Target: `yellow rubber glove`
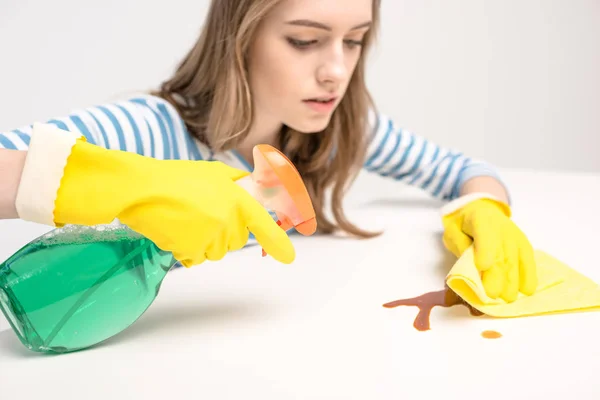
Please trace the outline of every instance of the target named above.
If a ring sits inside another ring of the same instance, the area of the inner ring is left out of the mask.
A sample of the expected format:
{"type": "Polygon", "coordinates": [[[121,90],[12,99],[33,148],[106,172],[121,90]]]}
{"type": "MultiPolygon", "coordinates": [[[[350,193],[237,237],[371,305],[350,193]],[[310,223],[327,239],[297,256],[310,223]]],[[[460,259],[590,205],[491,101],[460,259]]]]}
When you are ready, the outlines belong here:
{"type": "Polygon", "coordinates": [[[234,181],[249,174],[217,161],[160,160],[123,151],[109,150],[87,143],[83,137],[45,125],[37,125],[34,129],[17,199],[17,208],[21,218],[59,226],[66,224],[91,225],[111,223],[115,218],[135,231],[147,237],[163,250],[169,251],[186,267],[199,264],[206,260],[219,260],[229,251],[243,248],[251,231],[268,254],[283,263],[291,263],[295,257],[294,248],[285,231],[278,226],[265,208],[234,181]]]}
{"type": "MultiPolygon", "coordinates": [[[[446,248],[459,258],[468,247],[473,246],[476,266],[481,273],[483,285],[488,296],[495,299],[500,298],[508,302],[513,302],[517,298],[519,291],[527,296],[534,293],[537,287],[537,275],[533,249],[528,239],[512,220],[510,207],[504,203],[491,198],[478,198],[476,193],[474,199],[443,216],[443,223],[444,229],[443,242],[446,248]]],[[[464,197],[461,201],[468,200],[468,196],[464,197]]]]}

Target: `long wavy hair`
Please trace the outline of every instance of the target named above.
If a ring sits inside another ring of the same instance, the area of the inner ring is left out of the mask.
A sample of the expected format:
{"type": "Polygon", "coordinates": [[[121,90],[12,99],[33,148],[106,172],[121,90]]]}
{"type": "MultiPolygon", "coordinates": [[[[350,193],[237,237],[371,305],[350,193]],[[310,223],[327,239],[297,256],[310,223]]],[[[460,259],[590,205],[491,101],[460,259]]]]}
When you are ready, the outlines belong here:
{"type": "MultiPolygon", "coordinates": [[[[154,94],[167,100],[176,108],[183,119],[189,132],[215,151],[234,149],[247,135],[252,123],[253,113],[246,61],[246,56],[260,22],[280,0],[213,0],[199,39],[180,63],[172,77],[164,82],[154,94]]],[[[349,221],[343,211],[343,197],[363,165],[367,146],[368,112],[375,107],[365,82],[365,56],[373,40],[379,25],[380,0],[373,0],[373,25],[364,38],[361,55],[343,98],[333,114],[330,123],[321,133],[303,134],[284,126],[279,137],[279,147],[296,166],[304,181],[313,202],[317,218],[318,232],[323,233],[332,233],[339,230],[357,237],[371,237],[379,234],[362,230],[349,221]],[[327,196],[330,189],[331,220],[327,215],[327,196]]]]}

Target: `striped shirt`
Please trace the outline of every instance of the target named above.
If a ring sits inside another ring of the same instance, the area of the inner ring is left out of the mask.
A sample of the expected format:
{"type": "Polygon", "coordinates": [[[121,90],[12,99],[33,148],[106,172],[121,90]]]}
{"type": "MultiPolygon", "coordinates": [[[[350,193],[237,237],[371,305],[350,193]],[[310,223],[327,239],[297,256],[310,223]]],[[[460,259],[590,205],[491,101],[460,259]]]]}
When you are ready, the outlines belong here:
{"type": "MultiPolygon", "coordinates": [[[[140,95],[128,99],[74,110],[66,115],[45,121],[62,129],[83,134],[89,142],[107,148],[132,152],[160,159],[217,160],[240,169],[251,171],[251,166],[234,150],[215,153],[188,132],[183,121],[171,104],[161,98],[150,95],[140,95]]],[[[370,120],[369,144],[364,168],[368,171],[421,188],[435,198],[448,201],[458,197],[462,183],[475,176],[491,176],[501,180],[495,170],[488,164],[443,147],[403,129],[385,115],[371,113],[370,120]]],[[[0,132],[0,148],[27,150],[33,125],[28,125],[6,132],[0,132]]]]}
{"type": "MultiPolygon", "coordinates": [[[[239,169],[251,171],[253,167],[234,150],[215,153],[188,132],[182,119],[169,102],[151,95],[140,95],[123,100],[74,110],[64,116],[44,121],[61,129],[84,135],[88,142],[110,149],[117,149],[160,159],[182,159],[220,161],[239,169]]],[[[453,200],[459,196],[461,185],[467,180],[476,176],[491,176],[500,179],[494,169],[485,163],[476,161],[462,154],[440,146],[401,128],[385,115],[370,113],[370,131],[365,133],[369,138],[367,156],[364,166],[366,170],[422,189],[434,197],[446,201],[453,200]]],[[[6,132],[0,132],[0,148],[23,150],[28,148],[33,125],[28,125],[6,132]]],[[[251,233],[246,247],[258,244],[251,233]]],[[[276,220],[276,215],[271,211],[271,216],[276,220]]],[[[289,233],[294,234],[294,230],[290,229],[289,233]]]]}

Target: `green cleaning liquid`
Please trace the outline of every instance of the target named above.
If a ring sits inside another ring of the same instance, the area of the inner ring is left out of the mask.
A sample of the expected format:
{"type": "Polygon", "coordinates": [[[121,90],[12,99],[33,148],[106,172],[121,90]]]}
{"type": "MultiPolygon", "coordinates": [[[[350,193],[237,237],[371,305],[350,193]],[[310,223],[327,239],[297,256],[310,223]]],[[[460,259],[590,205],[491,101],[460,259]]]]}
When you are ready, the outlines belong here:
{"type": "Polygon", "coordinates": [[[94,227],[68,226],[54,230],[28,244],[0,266],[0,307],[22,343],[31,350],[40,352],[61,353],[82,349],[106,340],[125,329],[137,320],[152,303],[166,274],[176,262],[171,253],[160,250],[152,241],[122,225],[103,225],[94,227]]]}
{"type": "MultiPolygon", "coordinates": [[[[0,266],[0,307],[21,342],[32,351],[48,353],[64,353],[83,349],[104,341],[129,327],[151,306],[168,271],[177,263],[171,252],[162,251],[152,241],[121,224],[93,226],[68,226],[56,229],[28,243],[0,266]]],[[[255,168],[252,174],[235,181],[276,217],[283,216],[283,221],[277,220],[283,229],[295,228],[304,235],[312,235],[316,230],[316,219],[311,200],[300,175],[284,154],[269,145],[256,145],[253,150],[255,168]]]]}

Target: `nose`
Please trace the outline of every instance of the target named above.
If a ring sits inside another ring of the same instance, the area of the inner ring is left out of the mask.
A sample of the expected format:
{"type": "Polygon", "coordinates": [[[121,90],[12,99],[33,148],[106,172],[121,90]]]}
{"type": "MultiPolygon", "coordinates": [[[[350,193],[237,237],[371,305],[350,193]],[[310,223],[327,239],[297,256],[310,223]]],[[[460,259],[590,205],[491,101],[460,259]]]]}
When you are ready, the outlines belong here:
{"type": "Polygon", "coordinates": [[[317,71],[317,78],[320,84],[331,86],[337,86],[346,79],[348,71],[346,64],[344,51],[342,46],[335,46],[335,48],[328,52],[326,57],[323,60],[317,71]]]}

